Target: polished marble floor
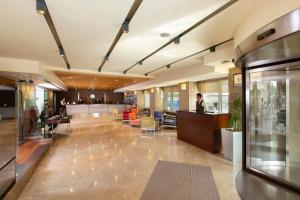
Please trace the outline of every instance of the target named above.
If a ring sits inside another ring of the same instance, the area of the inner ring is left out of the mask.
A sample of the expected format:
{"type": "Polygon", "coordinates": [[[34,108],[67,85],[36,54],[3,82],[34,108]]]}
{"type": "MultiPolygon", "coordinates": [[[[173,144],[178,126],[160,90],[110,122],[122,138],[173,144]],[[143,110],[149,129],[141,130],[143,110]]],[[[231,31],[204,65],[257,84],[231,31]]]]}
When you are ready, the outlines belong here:
{"type": "Polygon", "coordinates": [[[125,124],[119,121],[114,121],[108,116],[93,117],[91,116],[82,116],[74,118],[71,125],[72,129],[72,133],[68,136],[59,136],[38,167],[24,190],[18,198],[22,200],[41,199],[45,200],[48,199],[84,199],[88,200],[95,199],[114,199],[118,200],[123,199],[139,199],[147,183],[158,160],[163,160],[187,163],[197,164],[211,167],[221,199],[226,199],[230,200],[239,199],[235,186],[235,177],[241,167],[231,163],[223,159],[221,155],[213,155],[198,148],[187,144],[176,139],[176,131],[171,129],[159,131],[155,137],[151,137],[151,135],[142,135],[138,128],[132,128],[125,124]]]}

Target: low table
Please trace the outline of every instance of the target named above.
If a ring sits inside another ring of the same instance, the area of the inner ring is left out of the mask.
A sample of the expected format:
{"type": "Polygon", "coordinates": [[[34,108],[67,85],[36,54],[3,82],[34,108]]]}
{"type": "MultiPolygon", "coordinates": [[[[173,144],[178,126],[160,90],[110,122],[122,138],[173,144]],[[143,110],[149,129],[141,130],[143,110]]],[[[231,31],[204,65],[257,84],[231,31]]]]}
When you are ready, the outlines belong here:
{"type": "Polygon", "coordinates": [[[70,122],[71,116],[66,117],[62,117],[59,115],[55,115],[55,116],[48,118],[47,121],[48,126],[51,126],[51,131],[52,135],[55,134],[55,131],[59,124],[66,124],[67,126],[67,132],[69,135],[70,129],[70,122]],[[54,125],[56,125],[55,129],[54,126],[54,125]]]}

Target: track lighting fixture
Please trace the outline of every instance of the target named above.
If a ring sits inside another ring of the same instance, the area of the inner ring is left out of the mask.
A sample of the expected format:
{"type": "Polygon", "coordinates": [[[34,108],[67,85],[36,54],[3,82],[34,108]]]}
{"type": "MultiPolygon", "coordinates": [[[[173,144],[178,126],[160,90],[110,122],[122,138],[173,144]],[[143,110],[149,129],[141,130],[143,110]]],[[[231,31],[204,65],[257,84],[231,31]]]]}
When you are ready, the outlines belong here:
{"type": "MultiPolygon", "coordinates": [[[[180,44],[180,38],[186,35],[198,27],[199,27],[206,23],[214,17],[216,16],[234,4],[240,1],[236,0],[231,0],[219,7],[215,10],[213,11],[205,17],[201,19],[197,22],[191,26],[187,29],[177,35],[173,38],[169,40],[164,44],[153,51],[151,52],[143,58],[141,59],[144,60],[144,61],[155,55],[160,51],[168,46],[172,44],[180,44]]],[[[132,69],[138,65],[135,62],[134,64],[127,68],[126,70],[128,71],[132,69]]],[[[165,68],[165,64],[164,66],[161,68],[165,68]]],[[[208,51],[209,49],[205,50],[208,51]]]]}
{"type": "Polygon", "coordinates": [[[139,61],[138,63],[141,67],[143,65],[143,61],[139,61]]]}
{"type": "MultiPolygon", "coordinates": [[[[233,40],[233,38],[229,39],[214,45],[214,46],[209,47],[201,50],[197,52],[187,56],[183,58],[181,58],[177,60],[170,63],[171,64],[164,65],[160,67],[146,73],[143,75],[147,76],[152,73],[165,68],[170,69],[173,64],[177,63],[190,58],[204,52],[210,51],[211,52],[215,52],[216,50],[215,48],[219,46],[224,44],[233,40]]],[[[227,60],[223,61],[223,63],[234,62],[234,59],[230,60],[227,60]]],[[[132,68],[130,68],[125,71],[127,71],[132,68]]],[[[170,41],[172,41],[171,39],[170,41]]]]}
{"type": "Polygon", "coordinates": [[[180,44],[180,37],[176,37],[174,40],[174,44],[177,44],[175,45],[180,44]]]}
{"type": "Polygon", "coordinates": [[[124,71],[123,74],[126,74],[127,72],[128,71],[124,71]]]}
{"type": "Polygon", "coordinates": [[[45,14],[47,9],[47,8],[46,4],[44,0],[36,0],[36,8],[37,12],[41,14],[45,14]]]}
{"type": "Polygon", "coordinates": [[[104,58],[105,61],[109,61],[109,56],[107,54],[104,58]]]}
{"type": "Polygon", "coordinates": [[[59,48],[60,56],[64,57],[65,55],[64,49],[61,47],[59,48]]]}
{"type": "Polygon", "coordinates": [[[211,52],[209,53],[214,53],[215,51],[215,46],[211,47],[210,47],[209,51],[211,52]]]}
{"type": "Polygon", "coordinates": [[[123,32],[128,33],[129,31],[129,21],[127,20],[125,20],[122,25],[122,28],[123,32]]]}

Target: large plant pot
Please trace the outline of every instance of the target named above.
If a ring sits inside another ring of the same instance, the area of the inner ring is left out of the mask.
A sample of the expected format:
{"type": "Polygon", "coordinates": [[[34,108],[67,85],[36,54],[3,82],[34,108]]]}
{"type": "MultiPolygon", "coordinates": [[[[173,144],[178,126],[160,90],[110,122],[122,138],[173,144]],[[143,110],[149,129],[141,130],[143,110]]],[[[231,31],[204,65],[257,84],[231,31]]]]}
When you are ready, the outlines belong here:
{"type": "Polygon", "coordinates": [[[235,162],[242,161],[242,132],[234,132],[227,129],[221,129],[222,138],[222,142],[224,157],[226,159],[235,162]]]}

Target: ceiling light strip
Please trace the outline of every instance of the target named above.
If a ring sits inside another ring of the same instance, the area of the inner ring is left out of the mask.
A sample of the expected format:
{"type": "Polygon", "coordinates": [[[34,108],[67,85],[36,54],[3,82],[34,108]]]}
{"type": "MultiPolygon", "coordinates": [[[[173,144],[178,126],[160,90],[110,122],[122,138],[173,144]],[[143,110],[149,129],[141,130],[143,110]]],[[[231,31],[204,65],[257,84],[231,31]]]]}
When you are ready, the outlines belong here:
{"type": "Polygon", "coordinates": [[[58,89],[62,91],[67,91],[58,85],[54,84],[47,80],[45,80],[45,82],[50,84],[58,89]]]}
{"type": "MultiPolygon", "coordinates": [[[[66,64],[68,70],[69,69],[71,68],[68,60],[63,47],[57,32],[55,26],[53,22],[49,11],[45,1],[43,0],[41,1],[44,1],[45,11],[46,12],[42,13],[49,27],[57,45],[61,56],[64,60],[66,64]]],[[[42,0],[38,0],[36,1],[40,1],[42,0]]]]}
{"type": "Polygon", "coordinates": [[[185,57],[168,64],[160,67],[151,71],[148,72],[143,75],[147,76],[152,73],[162,69],[165,68],[170,68],[170,66],[174,64],[182,61],[199,54],[209,50],[213,48],[215,49],[217,47],[233,40],[233,38],[227,40],[212,46],[197,52],[185,57]]]}
{"type": "Polygon", "coordinates": [[[165,44],[160,47],[156,50],[151,53],[145,57],[128,68],[124,71],[122,72],[125,74],[130,70],[136,66],[139,62],[144,61],[155,54],[169,45],[173,43],[178,44],[179,41],[180,43],[180,38],[196,28],[204,23],[215,16],[229,7],[238,1],[239,0],[231,0],[204,18],[186,30],[175,37],[165,44]]]}
{"type": "Polygon", "coordinates": [[[126,32],[126,34],[129,30],[129,24],[136,12],[141,4],[143,0],[135,0],[129,12],[126,17],[126,18],[120,28],[114,40],[105,56],[102,61],[98,69],[98,70],[100,73],[104,65],[108,60],[110,55],[120,39],[124,32],[126,32]]]}

